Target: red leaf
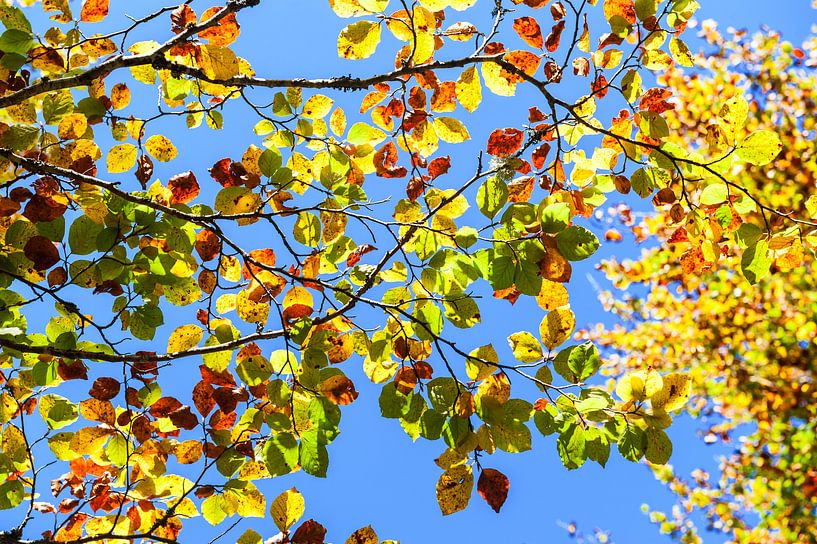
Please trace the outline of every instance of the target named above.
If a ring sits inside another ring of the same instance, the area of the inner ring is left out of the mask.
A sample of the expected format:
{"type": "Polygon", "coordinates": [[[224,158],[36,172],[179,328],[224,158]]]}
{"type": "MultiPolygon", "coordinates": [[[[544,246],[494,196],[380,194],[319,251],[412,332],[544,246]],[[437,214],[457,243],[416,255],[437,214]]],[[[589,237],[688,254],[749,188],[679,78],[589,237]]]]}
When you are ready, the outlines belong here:
{"type": "Polygon", "coordinates": [[[376,151],[373,159],[373,163],[376,169],[377,176],[387,178],[401,178],[407,176],[407,169],[401,166],[397,167],[396,165],[398,157],[397,147],[391,140],[376,151]]]}
{"type": "Polygon", "coordinates": [[[450,168],[451,164],[450,156],[445,156],[434,159],[430,162],[428,166],[428,172],[432,180],[448,172],[450,168]]]}
{"type": "Polygon", "coordinates": [[[512,128],[498,129],[490,134],[487,146],[487,152],[492,155],[503,158],[509,157],[521,147],[524,139],[524,133],[520,130],[512,128]]]}
{"type": "Polygon", "coordinates": [[[480,495],[491,507],[495,512],[499,512],[507,497],[509,489],[509,480],[504,474],[494,469],[487,468],[482,471],[478,480],[477,490],[480,495]]]}
{"type": "Polygon", "coordinates": [[[356,265],[361,259],[363,255],[376,250],[377,248],[370,244],[362,244],[355,249],[347,258],[346,263],[347,267],[352,267],[356,265]]]}

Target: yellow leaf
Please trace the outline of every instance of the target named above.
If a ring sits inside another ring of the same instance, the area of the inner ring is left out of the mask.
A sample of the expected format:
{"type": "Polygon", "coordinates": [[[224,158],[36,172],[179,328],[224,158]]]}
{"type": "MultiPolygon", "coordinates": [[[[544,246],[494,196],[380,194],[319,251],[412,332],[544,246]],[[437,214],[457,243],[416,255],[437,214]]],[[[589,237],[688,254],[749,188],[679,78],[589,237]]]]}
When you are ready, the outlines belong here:
{"type": "Polygon", "coordinates": [[[540,333],[543,344],[550,350],[552,350],[567,340],[575,327],[575,316],[568,306],[563,306],[550,311],[542,321],[540,325],[540,333]]]}
{"type": "Polygon", "coordinates": [[[322,95],[314,95],[307,100],[303,107],[303,116],[312,119],[319,119],[324,117],[328,114],[332,107],[334,102],[332,98],[322,95]]]}
{"type": "Polygon", "coordinates": [[[485,81],[485,85],[495,94],[501,96],[514,96],[517,83],[507,78],[504,74],[509,74],[499,64],[492,62],[484,62],[481,67],[482,75],[485,81]]]}
{"type": "Polygon", "coordinates": [[[176,328],[171,334],[168,340],[167,351],[173,353],[185,352],[196,346],[201,340],[203,336],[203,331],[199,326],[188,324],[176,328]]]}
{"type": "Polygon", "coordinates": [[[340,58],[355,59],[363,59],[372,55],[380,41],[381,35],[381,27],[376,23],[368,21],[359,21],[359,22],[349,25],[342,30],[338,38],[338,54],[340,58]]]}
{"type": "Polygon", "coordinates": [[[173,160],[177,155],[177,150],[174,144],[169,139],[162,135],[153,135],[146,140],[145,147],[148,153],[159,161],[166,162],[173,160]]]}
{"type": "Polygon", "coordinates": [[[304,499],[295,487],[282,493],[273,501],[270,510],[273,520],[278,528],[284,533],[301,518],[305,509],[304,499]]]}
{"type": "Polygon", "coordinates": [[[651,400],[653,408],[657,409],[661,409],[667,412],[678,410],[684,406],[688,400],[691,394],[691,387],[692,383],[690,377],[684,374],[676,373],[672,373],[663,377],[661,390],[652,395],[651,400]]]}
{"type": "Polygon", "coordinates": [[[546,279],[544,279],[537,298],[537,302],[542,309],[549,311],[568,304],[568,292],[563,284],[546,279]]]}
{"type": "Polygon", "coordinates": [[[656,371],[652,369],[648,371],[638,371],[630,373],[622,377],[618,382],[616,386],[616,393],[623,401],[628,402],[632,400],[640,402],[656,395],[662,390],[663,384],[663,380],[660,374],[656,371]]]}
{"type": "Polygon", "coordinates": [[[460,143],[470,139],[470,135],[467,129],[459,120],[449,117],[436,117],[434,120],[434,126],[437,134],[442,141],[449,143],[460,143]]]}
{"type": "Polygon", "coordinates": [[[460,103],[467,111],[472,112],[476,110],[482,99],[482,89],[478,73],[475,67],[472,66],[464,70],[456,82],[455,88],[457,99],[460,103]]]}
{"type": "Polygon", "coordinates": [[[345,542],[345,544],[378,544],[379,540],[377,534],[370,525],[356,530],[345,542]]]}
{"type": "Polygon", "coordinates": [[[344,134],[346,127],[346,117],[344,112],[341,108],[337,108],[332,114],[330,118],[330,127],[332,131],[336,136],[340,137],[344,134]]]}
{"type": "Polygon", "coordinates": [[[266,323],[269,313],[270,308],[268,303],[262,302],[256,302],[250,299],[247,290],[241,290],[236,297],[236,310],[239,318],[248,323],[266,323]]]}
{"type": "Polygon", "coordinates": [[[123,144],[112,147],[108,153],[107,162],[107,168],[110,173],[121,173],[130,170],[134,165],[136,161],[138,152],[136,147],[131,144],[123,144]]]}
{"type": "Polygon", "coordinates": [[[439,506],[443,515],[448,515],[463,510],[467,505],[471,497],[474,481],[473,474],[470,466],[466,465],[458,465],[450,468],[441,475],[436,486],[436,495],[439,506]]]}
{"type": "Polygon", "coordinates": [[[58,126],[58,135],[60,139],[67,140],[76,139],[82,136],[87,131],[87,120],[84,114],[78,113],[71,113],[62,118],[58,126]]]}

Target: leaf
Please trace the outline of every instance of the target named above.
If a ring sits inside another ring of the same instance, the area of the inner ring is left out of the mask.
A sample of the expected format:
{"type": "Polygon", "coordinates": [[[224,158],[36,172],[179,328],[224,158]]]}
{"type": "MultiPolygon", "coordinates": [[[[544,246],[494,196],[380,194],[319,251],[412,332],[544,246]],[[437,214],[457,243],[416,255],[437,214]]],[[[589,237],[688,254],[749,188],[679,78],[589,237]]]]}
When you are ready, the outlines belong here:
{"type": "Polygon", "coordinates": [[[337,45],[339,58],[356,59],[362,59],[367,58],[374,53],[381,38],[381,29],[379,24],[368,21],[359,21],[359,22],[351,24],[344,28],[339,35],[337,45]]]}
{"type": "Polygon", "coordinates": [[[506,206],[508,195],[507,185],[497,176],[491,176],[479,188],[477,194],[477,204],[482,214],[491,219],[492,219],[506,206]]]}
{"type": "Polygon", "coordinates": [[[291,542],[294,544],[323,544],[325,540],[326,530],[321,524],[312,519],[310,519],[303,522],[296,530],[292,537],[291,542]]]}
{"type": "Polygon", "coordinates": [[[646,436],[644,431],[634,425],[627,423],[618,441],[618,449],[622,457],[633,462],[637,462],[643,457],[646,444],[646,436]]]}
{"type": "Polygon", "coordinates": [[[109,0],[83,0],[83,6],[82,4],[80,19],[84,22],[98,22],[103,20],[108,15],[109,5],[109,0]]]}
{"type": "Polygon", "coordinates": [[[477,70],[474,66],[470,66],[461,73],[455,84],[455,90],[457,99],[460,103],[467,111],[472,112],[477,109],[482,100],[482,88],[477,70]]]}
{"type": "Polygon", "coordinates": [[[440,477],[436,485],[436,495],[438,504],[443,515],[449,515],[462,510],[466,507],[470,499],[474,482],[472,471],[470,466],[464,465],[459,465],[448,468],[440,477]]]}
{"type": "Polygon", "coordinates": [[[288,532],[289,528],[297,522],[303,515],[305,508],[304,499],[297,489],[293,487],[279,495],[271,504],[270,511],[274,522],[281,532],[288,532]]]}
{"type": "Polygon", "coordinates": [[[188,171],[172,176],[168,181],[168,187],[171,192],[170,204],[186,204],[194,199],[199,195],[200,189],[196,178],[192,171],[188,171]]]}
{"type": "Polygon", "coordinates": [[[386,138],[386,134],[382,131],[363,122],[358,122],[351,127],[347,136],[347,141],[353,144],[358,145],[370,144],[373,145],[380,143],[386,138]]]}
{"type": "Polygon", "coordinates": [[[379,542],[378,537],[371,525],[358,529],[346,539],[345,544],[376,544],[379,542]]]}
{"type": "Polygon", "coordinates": [[[502,158],[506,158],[512,155],[521,147],[524,140],[524,133],[520,130],[512,128],[494,130],[489,137],[487,147],[487,152],[492,155],[502,158]]]}
{"type": "Polygon", "coordinates": [[[506,500],[509,490],[509,479],[499,471],[494,469],[487,468],[482,470],[477,483],[477,490],[480,495],[496,513],[499,513],[501,508],[506,500]]]}
{"type": "Polygon", "coordinates": [[[773,260],[769,252],[768,241],[760,239],[745,250],[741,259],[741,269],[745,278],[753,285],[764,278],[769,274],[773,260]]]}
{"type": "Polygon", "coordinates": [[[514,357],[518,360],[525,363],[529,363],[541,361],[543,355],[540,343],[533,335],[528,332],[523,331],[512,334],[507,338],[513,352],[514,357]]]}
{"type": "Polygon", "coordinates": [[[670,39],[669,48],[671,54],[673,58],[679,65],[687,67],[694,67],[695,63],[694,58],[686,43],[677,37],[674,37],[670,39]]]}
{"type": "Polygon", "coordinates": [[[678,410],[684,406],[691,395],[692,381],[688,375],[677,373],[673,373],[663,376],[661,389],[651,397],[651,401],[653,408],[670,412],[678,410]]]}
{"type": "Polygon", "coordinates": [[[134,145],[130,144],[121,144],[111,148],[107,157],[107,168],[110,173],[120,173],[128,171],[135,165],[138,151],[134,145]]]}
{"type": "Polygon", "coordinates": [[[772,162],[780,153],[783,146],[777,133],[769,130],[757,130],[748,135],[736,148],[736,153],[740,158],[749,163],[758,166],[763,166],[772,162]]]}
{"type": "MultiPolygon", "coordinates": [[[[217,23],[199,32],[198,37],[204,40],[215,46],[224,47],[228,46],[236,40],[240,33],[240,28],[234,12],[220,18],[217,23]]],[[[225,8],[218,6],[214,6],[204,11],[201,16],[199,23],[203,23],[211,19],[225,8]]]]}
{"type": "Polygon", "coordinates": [[[436,132],[440,139],[448,143],[460,143],[470,139],[470,135],[466,127],[459,121],[450,117],[435,117],[434,124],[436,132]]]}
{"type": "Polygon", "coordinates": [[[78,416],[78,407],[67,399],[61,396],[52,394],[42,396],[38,404],[38,409],[41,416],[46,423],[49,429],[58,429],[67,426],[77,420],[78,416]]]}
{"type": "Polygon", "coordinates": [[[542,321],[540,325],[540,335],[543,343],[548,350],[551,350],[565,342],[570,336],[573,331],[575,324],[575,316],[569,307],[563,307],[552,310],[548,313],[542,321]]]}
{"type": "Polygon", "coordinates": [[[583,227],[573,225],[560,232],[556,236],[556,240],[559,251],[565,258],[571,261],[578,261],[586,259],[594,254],[599,246],[598,238],[590,231],[583,227]]]}
{"type": "Polygon", "coordinates": [[[171,334],[168,340],[167,351],[170,353],[178,353],[185,352],[198,345],[202,338],[204,331],[199,327],[195,325],[184,325],[175,329],[171,334]]]}
{"type": "Polygon", "coordinates": [[[646,443],[644,454],[646,458],[650,463],[663,465],[669,462],[672,452],[672,444],[669,437],[663,430],[659,429],[650,428],[645,431],[646,443]]]}
{"type": "Polygon", "coordinates": [[[177,155],[177,149],[169,139],[162,135],[153,135],[146,140],[145,145],[146,151],[153,157],[161,162],[168,162],[174,159],[177,155]]]}
{"type": "Polygon", "coordinates": [[[514,30],[526,43],[532,47],[539,49],[543,48],[543,39],[541,30],[539,25],[533,17],[526,16],[515,19],[513,25],[514,30]]]}

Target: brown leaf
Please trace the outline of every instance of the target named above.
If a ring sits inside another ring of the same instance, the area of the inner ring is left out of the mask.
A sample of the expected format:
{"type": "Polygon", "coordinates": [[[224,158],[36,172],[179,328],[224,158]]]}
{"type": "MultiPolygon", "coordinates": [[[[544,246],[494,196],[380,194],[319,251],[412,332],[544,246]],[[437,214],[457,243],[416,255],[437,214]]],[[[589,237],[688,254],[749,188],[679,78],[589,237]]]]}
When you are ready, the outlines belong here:
{"type": "Polygon", "coordinates": [[[406,187],[406,192],[407,196],[411,202],[414,202],[425,192],[426,186],[425,180],[417,176],[411,178],[406,187]]]}
{"type": "Polygon", "coordinates": [[[494,469],[487,468],[482,470],[477,485],[477,490],[480,495],[489,505],[495,512],[499,512],[507,497],[509,489],[509,481],[507,477],[499,471],[494,469]]]}
{"type": "Polygon", "coordinates": [[[200,191],[199,185],[193,171],[188,171],[172,176],[168,181],[168,187],[171,192],[171,197],[170,204],[186,204],[196,198],[200,191]]]}
{"type": "Polygon", "coordinates": [[[407,395],[414,390],[417,384],[418,380],[417,374],[413,368],[409,366],[403,366],[395,373],[394,380],[395,386],[398,391],[404,395],[407,395]]]}
{"type": "Polygon", "coordinates": [[[566,15],[566,11],[564,6],[561,2],[557,2],[551,6],[550,10],[553,18],[556,21],[564,19],[566,15]]]}
{"type": "Polygon", "coordinates": [[[154,171],[154,167],[152,159],[146,154],[142,154],[137,160],[137,168],[135,172],[135,176],[140,183],[142,189],[146,189],[147,183],[151,178],[154,171]]]}
{"type": "Polygon", "coordinates": [[[27,258],[33,262],[34,269],[40,271],[48,269],[59,262],[59,253],[53,242],[44,236],[37,235],[30,238],[24,246],[24,253],[27,258]]]}
{"type": "Polygon", "coordinates": [[[291,539],[292,544],[323,544],[325,540],[326,530],[321,524],[312,519],[310,519],[303,522],[296,530],[291,539]]]}
{"type": "Polygon", "coordinates": [[[379,543],[378,536],[370,525],[357,530],[345,540],[345,544],[375,544],[379,543]]]}
{"type": "Polygon", "coordinates": [[[57,370],[60,377],[64,380],[70,380],[79,379],[86,380],[88,379],[87,372],[87,368],[81,360],[60,360],[57,370]]]}
{"type": "Polygon", "coordinates": [[[553,26],[550,33],[547,38],[545,42],[546,49],[550,52],[555,52],[558,48],[560,43],[561,35],[565,27],[565,21],[561,19],[557,24],[553,26]]]}
{"type": "Polygon", "coordinates": [[[407,176],[407,170],[404,166],[396,167],[398,156],[397,146],[391,140],[376,151],[373,159],[373,163],[376,169],[376,175],[380,177],[389,178],[401,178],[407,176]]]}
{"type": "Polygon", "coordinates": [[[100,377],[95,380],[88,394],[95,399],[108,401],[114,398],[119,394],[121,386],[119,381],[110,377],[100,377]]]}
{"type": "Polygon", "coordinates": [[[202,416],[207,416],[212,411],[216,404],[213,394],[215,390],[212,386],[204,381],[199,381],[193,389],[192,396],[193,402],[196,408],[202,416]]]}

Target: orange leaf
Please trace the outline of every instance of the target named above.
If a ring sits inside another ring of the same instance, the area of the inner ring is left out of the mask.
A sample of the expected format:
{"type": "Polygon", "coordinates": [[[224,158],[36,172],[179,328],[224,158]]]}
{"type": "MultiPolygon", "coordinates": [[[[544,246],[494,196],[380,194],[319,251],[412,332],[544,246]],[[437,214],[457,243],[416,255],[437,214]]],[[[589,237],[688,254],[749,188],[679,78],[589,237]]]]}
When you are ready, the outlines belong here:
{"type": "Polygon", "coordinates": [[[540,27],[539,25],[533,17],[526,16],[514,19],[513,27],[516,32],[526,43],[535,48],[541,49],[543,45],[543,39],[540,27]]]}
{"type": "MultiPolygon", "coordinates": [[[[207,41],[212,45],[223,47],[227,46],[236,40],[240,33],[240,27],[233,12],[220,19],[214,26],[212,26],[198,33],[200,38],[207,41]]],[[[200,19],[200,24],[210,19],[224,8],[219,6],[215,6],[208,9],[203,13],[200,19]]]]}
{"type": "Polygon", "coordinates": [[[355,390],[353,382],[347,377],[341,374],[337,374],[322,382],[319,387],[321,394],[335,404],[344,405],[351,404],[358,396],[358,392],[355,390]]]}
{"type": "Polygon", "coordinates": [[[524,133],[520,130],[512,128],[494,130],[489,137],[487,148],[487,152],[492,155],[503,158],[509,157],[521,147],[524,139],[524,133]]]}
{"type": "Polygon", "coordinates": [[[98,22],[103,20],[107,16],[109,7],[109,0],[85,0],[81,9],[81,21],[86,22],[98,22]]]}

